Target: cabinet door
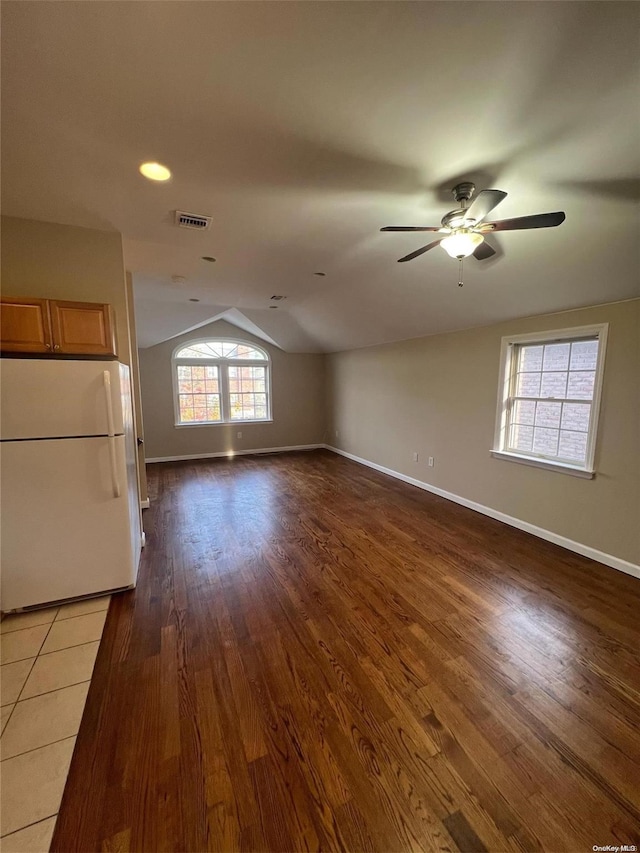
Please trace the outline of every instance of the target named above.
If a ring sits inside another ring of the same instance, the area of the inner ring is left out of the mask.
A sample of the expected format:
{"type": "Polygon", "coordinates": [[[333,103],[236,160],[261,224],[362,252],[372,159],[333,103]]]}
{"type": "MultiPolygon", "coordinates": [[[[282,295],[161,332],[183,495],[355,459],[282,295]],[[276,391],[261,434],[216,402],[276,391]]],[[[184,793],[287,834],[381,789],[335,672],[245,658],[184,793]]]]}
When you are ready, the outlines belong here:
{"type": "Polygon", "coordinates": [[[19,298],[3,297],[0,306],[0,347],[2,352],[31,353],[48,353],[52,351],[52,344],[48,306],[46,300],[35,298],[19,298]]]}
{"type": "Polygon", "coordinates": [[[116,355],[110,306],[106,304],[60,301],[49,301],[53,338],[53,350],[57,354],[100,355],[116,355]]]}

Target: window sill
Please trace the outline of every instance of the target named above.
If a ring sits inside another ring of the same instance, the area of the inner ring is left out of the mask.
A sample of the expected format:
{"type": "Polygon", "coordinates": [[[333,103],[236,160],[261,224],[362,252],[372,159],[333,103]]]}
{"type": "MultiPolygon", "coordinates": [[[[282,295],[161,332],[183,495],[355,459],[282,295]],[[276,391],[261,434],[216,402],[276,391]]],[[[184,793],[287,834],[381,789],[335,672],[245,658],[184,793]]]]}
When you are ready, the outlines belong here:
{"type": "Polygon", "coordinates": [[[595,475],[595,471],[590,470],[564,463],[535,458],[504,451],[494,450],[489,451],[493,457],[526,465],[537,467],[586,479],[593,479],[595,475]]]}
{"type": "Polygon", "coordinates": [[[208,422],[178,423],[174,424],[174,428],[212,427],[229,426],[243,427],[243,425],[256,424],[273,423],[273,418],[266,418],[268,419],[245,420],[224,421],[208,422]]]}

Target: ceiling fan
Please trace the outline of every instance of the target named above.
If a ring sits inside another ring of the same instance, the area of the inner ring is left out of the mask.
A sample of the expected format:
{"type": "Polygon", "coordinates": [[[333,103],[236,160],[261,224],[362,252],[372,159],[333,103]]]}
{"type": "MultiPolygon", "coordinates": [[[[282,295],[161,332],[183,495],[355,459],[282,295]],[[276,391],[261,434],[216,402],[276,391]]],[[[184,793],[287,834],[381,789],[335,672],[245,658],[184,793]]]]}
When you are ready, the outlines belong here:
{"type": "Polygon", "coordinates": [[[407,262],[439,245],[453,258],[457,259],[462,263],[463,259],[473,254],[476,259],[481,260],[489,258],[496,254],[496,250],[485,240],[485,235],[497,231],[520,230],[559,226],[565,219],[565,213],[561,211],[520,217],[494,222],[485,222],[485,217],[507,197],[507,192],[494,189],[481,190],[471,202],[476,186],[470,182],[464,182],[457,185],[451,190],[455,200],[460,203],[460,207],[447,213],[441,220],[441,226],[389,226],[381,228],[381,231],[413,232],[426,231],[438,232],[447,235],[424,246],[399,259],[398,263],[407,262]]]}

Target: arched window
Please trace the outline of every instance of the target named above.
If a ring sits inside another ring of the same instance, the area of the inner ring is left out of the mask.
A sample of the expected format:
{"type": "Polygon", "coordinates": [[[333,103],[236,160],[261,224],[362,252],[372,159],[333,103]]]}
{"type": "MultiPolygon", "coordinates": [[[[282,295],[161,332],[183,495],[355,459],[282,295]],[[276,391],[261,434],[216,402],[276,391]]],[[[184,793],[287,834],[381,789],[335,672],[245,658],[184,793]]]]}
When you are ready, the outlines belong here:
{"type": "Polygon", "coordinates": [[[177,426],[271,420],[270,393],[269,356],[262,348],[245,342],[225,340],[198,340],[177,348],[173,355],[174,399],[177,426]]]}

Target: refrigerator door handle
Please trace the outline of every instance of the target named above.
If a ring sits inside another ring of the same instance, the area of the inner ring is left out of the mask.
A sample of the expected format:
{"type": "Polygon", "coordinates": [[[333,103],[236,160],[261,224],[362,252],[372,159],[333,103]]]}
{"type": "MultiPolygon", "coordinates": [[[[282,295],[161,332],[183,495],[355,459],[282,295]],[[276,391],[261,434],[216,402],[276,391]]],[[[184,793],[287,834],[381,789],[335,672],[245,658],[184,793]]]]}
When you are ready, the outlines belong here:
{"type": "Polygon", "coordinates": [[[113,435],[108,438],[112,480],[113,492],[114,498],[119,498],[121,494],[120,481],[119,481],[117,465],[117,456],[116,439],[113,435]]]}
{"type": "Polygon", "coordinates": [[[109,370],[104,370],[103,375],[104,389],[106,402],[108,434],[111,438],[115,435],[113,406],[111,388],[111,376],[109,370]]]}
{"type": "Polygon", "coordinates": [[[113,492],[114,498],[119,498],[121,493],[120,485],[117,466],[117,453],[115,435],[113,406],[111,388],[111,376],[109,370],[103,371],[103,378],[106,403],[109,450],[113,492]]]}

